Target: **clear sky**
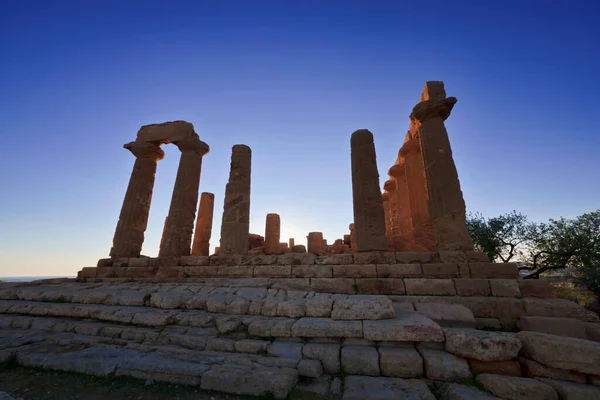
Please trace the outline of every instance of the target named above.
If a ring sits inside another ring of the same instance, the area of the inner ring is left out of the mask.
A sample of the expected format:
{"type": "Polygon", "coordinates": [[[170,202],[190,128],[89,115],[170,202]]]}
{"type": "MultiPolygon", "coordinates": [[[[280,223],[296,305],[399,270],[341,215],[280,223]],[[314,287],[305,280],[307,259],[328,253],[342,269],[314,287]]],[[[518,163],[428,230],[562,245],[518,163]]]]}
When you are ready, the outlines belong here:
{"type": "MultiPolygon", "coordinates": [[[[330,242],[346,233],[352,216],[349,138],[352,132],[365,127],[374,133],[382,186],[410,124],[407,116],[418,101],[425,80],[444,80],[447,94],[459,98],[447,126],[468,210],[493,216],[516,209],[539,221],[558,216],[572,217],[599,208],[600,88],[600,3],[594,0],[514,1],[418,1],[238,0],[154,1],[122,0],[57,1],[5,0],[0,3],[0,133],[4,147],[0,163],[0,276],[71,275],[107,256],[135,157],[121,146],[133,140],[141,125],[181,119],[193,123],[199,136],[212,147],[202,163],[201,190],[216,194],[212,246],[218,245],[221,215],[232,145],[247,144],[253,149],[251,212],[251,232],[264,234],[265,215],[272,211],[281,214],[283,240],[293,236],[301,244],[309,231],[322,231],[330,242]]],[[[167,145],[165,159],[159,162],[143,254],[156,257],[165,216],[168,210],[180,154],[175,146],[167,145]]]]}

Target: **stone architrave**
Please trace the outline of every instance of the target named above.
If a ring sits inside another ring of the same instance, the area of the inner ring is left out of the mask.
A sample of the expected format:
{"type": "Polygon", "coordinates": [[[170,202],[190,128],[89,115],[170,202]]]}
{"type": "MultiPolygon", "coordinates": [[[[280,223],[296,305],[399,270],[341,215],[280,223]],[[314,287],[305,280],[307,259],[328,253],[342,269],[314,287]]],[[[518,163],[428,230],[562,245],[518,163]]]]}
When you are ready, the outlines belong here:
{"type": "Polygon", "coordinates": [[[289,249],[293,248],[295,244],[295,239],[293,238],[289,238],[288,245],[289,249]]]}
{"type": "Polygon", "coordinates": [[[209,152],[209,146],[200,140],[197,134],[173,143],[181,150],[181,156],[170,206],[163,242],[159,252],[159,257],[168,257],[189,256],[191,248],[194,225],[198,200],[202,160],[203,156],[209,152]]]}
{"type": "Polygon", "coordinates": [[[263,249],[264,253],[269,255],[276,254],[281,254],[282,247],[280,244],[280,215],[273,213],[269,213],[266,217],[265,240],[263,249]]]}
{"type": "Polygon", "coordinates": [[[209,248],[212,229],[214,210],[214,193],[203,192],[200,197],[200,201],[193,242],[191,254],[193,256],[208,256],[210,252],[209,248]]]}
{"type": "Polygon", "coordinates": [[[419,142],[417,138],[406,141],[400,150],[399,157],[403,161],[405,173],[405,177],[408,190],[408,200],[410,215],[413,231],[413,235],[414,251],[437,251],[433,227],[429,213],[427,190],[424,171],[419,142]]]}
{"type": "Polygon", "coordinates": [[[389,240],[390,249],[394,251],[402,251],[403,246],[400,228],[401,223],[400,222],[399,207],[397,191],[397,186],[395,180],[391,179],[384,183],[384,189],[389,195],[388,200],[389,198],[389,220],[388,224],[389,226],[390,242],[389,240]]]}
{"type": "Polygon", "coordinates": [[[388,244],[386,233],[385,218],[377,168],[375,147],[372,133],[365,129],[354,131],[351,137],[351,162],[354,218],[357,252],[378,251],[388,251],[388,244]]]}
{"type": "MultiPolygon", "coordinates": [[[[388,244],[392,244],[391,226],[390,215],[390,204],[389,199],[390,193],[386,191],[383,192],[382,197],[385,218],[386,228],[386,235],[388,242],[388,244]]],[[[385,183],[384,185],[384,190],[385,188],[385,183]]]]}
{"type": "Polygon", "coordinates": [[[220,253],[226,255],[236,254],[243,255],[248,253],[248,238],[249,232],[250,210],[251,168],[251,148],[245,145],[234,145],[232,149],[231,166],[229,180],[226,187],[223,216],[222,219],[220,243],[220,253]]]}
{"type": "Polygon", "coordinates": [[[356,240],[355,233],[355,225],[356,224],[353,223],[349,224],[350,236],[350,244],[351,252],[357,252],[356,240]]]}
{"type": "Polygon", "coordinates": [[[312,253],[318,255],[322,255],[323,241],[323,236],[322,232],[310,232],[307,237],[307,252],[312,253]]]}
{"type": "Polygon", "coordinates": [[[418,138],[420,142],[427,185],[427,202],[435,234],[437,251],[473,251],[473,244],[467,229],[465,205],[451,148],[444,122],[449,116],[453,107],[457,101],[454,97],[444,98],[439,93],[436,99],[426,99],[415,106],[410,116],[411,120],[417,121],[419,125],[418,138]]]}
{"type": "Polygon", "coordinates": [[[161,248],[163,244],[165,235],[166,229],[168,219],[168,215],[167,217],[166,215],[163,227],[163,231],[162,232],[160,244],[159,248],[161,248]]]}
{"type": "Polygon", "coordinates": [[[164,153],[157,144],[144,142],[131,142],[123,146],[133,154],[136,158],[113,239],[113,245],[110,251],[110,256],[114,258],[119,257],[139,257],[144,240],[144,233],[147,227],[149,213],[157,166],[157,162],[164,157],[164,153]]]}
{"type": "Polygon", "coordinates": [[[415,248],[414,229],[410,209],[409,188],[407,184],[405,167],[403,163],[396,164],[389,169],[388,174],[396,183],[396,192],[395,190],[397,209],[397,220],[400,237],[400,251],[413,251],[418,250],[415,248]]]}

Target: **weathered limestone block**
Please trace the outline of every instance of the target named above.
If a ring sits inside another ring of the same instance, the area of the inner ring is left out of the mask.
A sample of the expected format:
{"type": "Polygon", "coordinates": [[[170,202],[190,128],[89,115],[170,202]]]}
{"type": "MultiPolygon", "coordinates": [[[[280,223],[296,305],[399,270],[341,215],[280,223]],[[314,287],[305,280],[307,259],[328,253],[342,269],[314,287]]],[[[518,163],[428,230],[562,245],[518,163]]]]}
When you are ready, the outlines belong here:
{"type": "Polygon", "coordinates": [[[600,324],[596,323],[586,323],[585,322],[587,339],[590,340],[597,342],[600,342],[600,324]]]}
{"type": "Polygon", "coordinates": [[[255,277],[266,277],[270,278],[275,277],[292,277],[292,266],[288,265],[262,265],[260,266],[258,265],[254,267],[253,273],[255,277]]]}
{"type": "Polygon", "coordinates": [[[510,298],[480,297],[449,297],[447,298],[423,298],[424,302],[445,302],[444,300],[454,303],[461,304],[469,308],[473,313],[476,318],[518,319],[521,316],[525,314],[525,311],[522,300],[510,298]]]}
{"type": "Polygon", "coordinates": [[[287,368],[282,368],[247,366],[241,366],[233,364],[226,364],[224,365],[213,365],[207,372],[203,373],[201,383],[201,389],[218,391],[242,395],[265,396],[270,393],[276,398],[281,399],[285,399],[297,382],[298,374],[295,369],[287,368]]]}
{"type": "Polygon", "coordinates": [[[356,284],[358,288],[358,293],[365,295],[378,295],[382,294],[397,295],[401,295],[406,293],[404,281],[398,278],[364,278],[362,279],[356,279],[356,284]]]}
{"type": "Polygon", "coordinates": [[[360,321],[337,321],[326,318],[307,318],[306,317],[298,320],[292,327],[292,337],[356,337],[363,338],[363,323],[360,321]]]}
{"type": "Polygon", "coordinates": [[[306,316],[311,317],[330,317],[332,312],[333,304],[333,300],[330,298],[322,296],[316,296],[311,299],[307,299],[305,304],[306,312],[306,316]]]}
{"type": "Polygon", "coordinates": [[[426,278],[455,278],[459,277],[459,272],[457,263],[432,263],[428,264],[422,264],[423,276],[426,278]]]}
{"type": "Polygon", "coordinates": [[[375,264],[369,264],[365,265],[332,265],[334,279],[335,278],[368,278],[377,277],[377,272],[375,264]]]}
{"type": "Polygon", "coordinates": [[[552,298],[556,297],[555,293],[554,288],[549,282],[543,280],[537,279],[519,279],[518,282],[521,293],[523,297],[552,298]]]}
{"type": "Polygon", "coordinates": [[[277,257],[277,264],[282,265],[314,265],[315,263],[316,255],[311,253],[297,253],[291,252],[293,253],[288,253],[277,257]]]}
{"type": "Polygon", "coordinates": [[[444,338],[441,327],[430,319],[416,313],[405,313],[407,314],[398,315],[393,319],[367,321],[363,321],[364,338],[368,340],[383,341],[403,341],[426,342],[443,342],[444,338]]]}
{"type": "Polygon", "coordinates": [[[522,354],[526,357],[550,367],[592,374],[600,375],[600,343],[580,339],[557,336],[542,333],[522,331],[515,335],[523,343],[522,354]]]}
{"type": "Polygon", "coordinates": [[[396,259],[396,263],[403,264],[425,264],[435,262],[439,262],[439,253],[433,252],[396,252],[395,255],[396,259]]]}
{"type": "Polygon", "coordinates": [[[491,279],[517,279],[519,275],[517,265],[516,263],[471,262],[473,263],[469,263],[471,278],[491,279]]]}
{"type": "Polygon", "coordinates": [[[420,348],[419,352],[423,358],[426,377],[433,380],[450,381],[461,381],[472,377],[467,360],[444,351],[436,349],[420,348]]]}
{"type": "Polygon", "coordinates": [[[265,254],[269,255],[276,254],[280,254],[280,215],[273,213],[271,213],[266,215],[265,242],[263,250],[265,254]]]}
{"type": "Polygon", "coordinates": [[[435,400],[435,396],[430,392],[427,386],[423,381],[416,379],[409,379],[374,377],[358,376],[350,376],[345,379],[343,398],[345,400],[362,400],[372,398],[383,400],[412,399],[419,400],[435,400]]]}
{"type": "Polygon", "coordinates": [[[468,328],[475,328],[476,322],[471,310],[466,307],[459,304],[426,303],[415,303],[414,305],[417,312],[431,319],[443,327],[468,328]]]}
{"type": "Polygon", "coordinates": [[[291,274],[292,277],[311,278],[333,278],[333,270],[331,265],[292,265],[291,274]]]}
{"type": "Polygon", "coordinates": [[[341,363],[346,373],[351,374],[373,376],[380,376],[379,359],[379,355],[377,351],[374,347],[362,346],[344,346],[341,350],[341,363]]]}
{"type": "Polygon", "coordinates": [[[404,279],[407,295],[455,295],[456,291],[454,286],[454,282],[450,279],[404,279]]]}
{"type": "Polygon", "coordinates": [[[372,133],[364,129],[353,132],[351,138],[351,152],[353,203],[356,245],[359,252],[374,251],[385,251],[389,248],[386,236],[386,228],[382,197],[379,185],[379,174],[377,169],[375,148],[372,133]]]}
{"type": "Polygon", "coordinates": [[[316,259],[316,264],[321,265],[348,265],[354,263],[354,259],[352,254],[348,253],[349,254],[333,254],[329,256],[321,256],[316,259]]]}
{"type": "Polygon", "coordinates": [[[565,336],[583,339],[588,339],[586,332],[586,323],[574,318],[558,318],[548,317],[522,316],[519,320],[518,325],[521,330],[526,331],[531,331],[545,333],[560,336],[565,336]]]}
{"type": "Polygon", "coordinates": [[[469,359],[469,363],[472,373],[477,374],[486,373],[520,377],[522,374],[521,366],[519,362],[510,360],[502,361],[481,361],[474,359],[469,359]]]}
{"type": "Polygon", "coordinates": [[[377,276],[381,278],[421,278],[423,275],[421,264],[397,264],[377,264],[377,276]]]}
{"type": "Polygon", "coordinates": [[[355,285],[355,280],[350,278],[311,278],[310,283],[310,288],[316,292],[327,293],[353,294],[359,290],[355,285]]]}
{"type": "Polygon", "coordinates": [[[267,352],[269,355],[279,357],[291,359],[298,360],[302,359],[302,349],[304,345],[303,343],[275,341],[268,345],[267,352]]]}
{"type": "Polygon", "coordinates": [[[239,340],[235,342],[235,348],[236,352],[257,354],[258,353],[266,353],[268,345],[271,342],[259,340],[246,339],[242,339],[244,340],[239,340]]]}
{"type": "Polygon", "coordinates": [[[221,227],[220,254],[248,254],[249,219],[250,207],[251,173],[251,151],[249,147],[245,145],[234,145],[232,149],[231,165],[229,179],[226,187],[224,208],[221,227]]]}
{"type": "Polygon", "coordinates": [[[303,356],[310,359],[319,360],[323,367],[324,372],[330,374],[336,374],[340,372],[340,344],[316,343],[308,343],[302,348],[303,356]]]}
{"type": "Polygon", "coordinates": [[[357,253],[353,254],[354,264],[364,265],[371,264],[395,264],[395,253],[393,252],[367,251],[369,252],[365,252],[357,253]]]}
{"type": "Polygon", "coordinates": [[[446,338],[445,347],[446,351],[463,357],[470,358],[482,361],[500,361],[509,360],[517,356],[521,348],[521,344],[520,340],[509,334],[498,332],[488,332],[471,329],[467,329],[445,328],[444,333],[446,338]]]}
{"type": "Polygon", "coordinates": [[[490,279],[489,281],[491,292],[493,296],[502,297],[517,297],[521,296],[518,284],[516,280],[502,279],[490,279]]]}
{"type": "Polygon", "coordinates": [[[476,377],[477,381],[499,398],[514,400],[558,400],[558,396],[552,387],[536,379],[512,377],[490,374],[481,374],[476,377]]]}
{"type": "Polygon", "coordinates": [[[333,307],[331,318],[335,320],[376,320],[393,318],[395,315],[391,300],[385,296],[371,296],[357,295],[335,300],[333,307]]]}
{"type": "Polygon", "coordinates": [[[301,253],[307,253],[306,247],[303,245],[295,245],[291,247],[291,252],[294,253],[300,254],[301,253]]]}
{"type": "Polygon", "coordinates": [[[211,237],[214,209],[214,193],[203,192],[200,197],[200,201],[195,231],[194,232],[194,237],[191,254],[193,256],[210,256],[210,251],[209,246],[211,237]]]}
{"type": "Polygon", "coordinates": [[[218,276],[218,266],[188,266],[183,268],[183,272],[186,276],[191,277],[214,277],[218,276]]]}
{"type": "Polygon", "coordinates": [[[582,307],[572,301],[565,299],[547,299],[525,298],[523,302],[525,309],[527,315],[551,317],[565,317],[576,318],[582,321],[591,322],[598,322],[599,318],[597,314],[582,307]]]}
{"type": "Polygon", "coordinates": [[[418,378],[423,376],[423,360],[417,351],[413,348],[380,347],[379,351],[381,374],[388,377],[409,378],[418,378]]]}
{"type": "Polygon", "coordinates": [[[455,279],[454,282],[456,290],[458,296],[489,296],[491,292],[489,280],[485,279],[455,279]]]}
{"type": "Polygon", "coordinates": [[[150,206],[158,161],[164,157],[164,153],[158,145],[152,143],[132,142],[124,145],[136,158],[113,239],[113,246],[110,252],[111,258],[122,257],[139,257],[144,239],[144,233],[147,227],[150,206]]]}
{"type": "Polygon", "coordinates": [[[545,378],[540,378],[539,380],[553,388],[560,399],[571,400],[596,400],[600,399],[600,388],[593,385],[588,385],[579,383],[565,382],[563,381],[545,378]]]}
{"type": "Polygon", "coordinates": [[[581,383],[586,383],[587,381],[585,374],[573,371],[549,367],[532,360],[521,357],[520,356],[519,361],[525,376],[530,377],[542,377],[556,379],[564,381],[569,381],[581,383]]]}
{"type": "Polygon", "coordinates": [[[322,375],[323,369],[320,361],[316,360],[310,360],[302,359],[298,364],[297,368],[299,376],[309,377],[313,378],[317,378],[322,375]]]}
{"type": "Polygon", "coordinates": [[[499,400],[499,398],[490,394],[480,390],[474,387],[461,384],[453,383],[444,383],[439,387],[440,399],[443,400],[499,400]]]}
{"type": "Polygon", "coordinates": [[[221,338],[212,338],[207,340],[206,347],[207,350],[215,351],[230,352],[235,352],[235,341],[231,339],[221,338]]]}
{"type": "Polygon", "coordinates": [[[77,276],[79,279],[92,278],[96,278],[97,276],[97,267],[83,267],[81,271],[79,271],[77,276]]]}

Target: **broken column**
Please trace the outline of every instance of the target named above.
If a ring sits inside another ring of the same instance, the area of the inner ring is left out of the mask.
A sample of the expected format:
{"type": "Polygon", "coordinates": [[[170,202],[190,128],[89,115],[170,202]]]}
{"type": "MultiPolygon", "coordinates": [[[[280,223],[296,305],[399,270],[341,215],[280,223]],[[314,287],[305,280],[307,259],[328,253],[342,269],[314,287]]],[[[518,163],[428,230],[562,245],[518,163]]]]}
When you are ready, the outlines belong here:
{"type": "Polygon", "coordinates": [[[158,257],[177,256],[189,256],[192,242],[192,237],[198,201],[202,159],[204,155],[208,153],[209,147],[206,143],[201,141],[197,134],[173,143],[181,150],[181,156],[170,206],[164,239],[158,257]]]}
{"type": "Polygon", "coordinates": [[[113,239],[113,245],[110,252],[110,257],[139,257],[144,240],[144,233],[147,227],[150,206],[154,184],[157,162],[164,157],[164,153],[157,144],[145,142],[132,142],[123,146],[133,154],[136,158],[113,239]]]}
{"type": "Polygon", "coordinates": [[[289,249],[292,249],[294,247],[295,243],[295,239],[293,238],[289,238],[288,245],[289,249]]]}
{"type": "Polygon", "coordinates": [[[355,131],[351,137],[351,161],[354,219],[357,250],[361,252],[374,251],[388,251],[388,246],[382,198],[376,161],[376,153],[372,133],[364,129],[355,131]]]}
{"type": "Polygon", "coordinates": [[[350,242],[351,252],[357,252],[356,240],[355,233],[355,225],[356,224],[353,223],[349,224],[350,236],[350,242]]]}
{"type": "Polygon", "coordinates": [[[323,236],[322,232],[310,232],[307,237],[307,252],[315,254],[320,255],[322,254],[323,236]]]}
{"type": "Polygon", "coordinates": [[[390,193],[386,191],[383,192],[382,197],[385,218],[386,228],[386,237],[388,241],[388,245],[392,243],[391,229],[390,216],[390,208],[389,199],[390,193]]]}
{"type": "Polygon", "coordinates": [[[390,248],[395,251],[402,251],[403,245],[400,228],[401,223],[399,219],[399,208],[397,192],[397,186],[395,180],[391,179],[384,183],[384,189],[389,195],[389,205],[388,203],[389,211],[389,220],[388,224],[389,228],[389,234],[391,239],[389,242],[390,248]]]}
{"type": "Polygon", "coordinates": [[[391,167],[388,172],[388,175],[394,180],[396,189],[394,194],[395,196],[396,214],[398,229],[400,246],[398,251],[416,251],[412,221],[410,209],[410,202],[406,177],[405,167],[402,162],[391,167]]]}
{"type": "Polygon", "coordinates": [[[193,256],[208,256],[210,252],[209,250],[212,228],[214,209],[214,193],[203,192],[200,197],[200,201],[193,242],[191,254],[193,256]]]}
{"type": "Polygon", "coordinates": [[[248,253],[248,246],[250,203],[251,167],[251,149],[245,145],[235,145],[232,149],[231,166],[229,180],[226,187],[223,216],[222,219],[220,243],[220,254],[238,254],[242,255],[248,253]]]}
{"type": "Polygon", "coordinates": [[[263,249],[265,254],[271,255],[274,254],[281,254],[280,235],[280,215],[273,213],[269,213],[266,217],[265,240],[263,249]]]}
{"type": "Polygon", "coordinates": [[[452,157],[452,152],[447,132],[444,124],[457,100],[453,97],[446,98],[442,82],[428,82],[426,86],[420,103],[415,106],[410,116],[411,120],[416,122],[419,126],[417,135],[420,143],[427,186],[427,202],[433,226],[438,251],[473,251],[473,244],[467,228],[465,205],[455,164],[452,157]]]}

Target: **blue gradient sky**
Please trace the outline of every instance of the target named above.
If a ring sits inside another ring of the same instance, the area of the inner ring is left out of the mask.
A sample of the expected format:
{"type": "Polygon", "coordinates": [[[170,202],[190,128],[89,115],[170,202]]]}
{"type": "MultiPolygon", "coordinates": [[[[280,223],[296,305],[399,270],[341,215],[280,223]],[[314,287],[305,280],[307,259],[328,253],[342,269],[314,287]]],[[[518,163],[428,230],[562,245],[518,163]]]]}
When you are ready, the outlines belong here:
{"type": "MultiPolygon", "coordinates": [[[[600,116],[598,109],[600,50],[599,2],[595,1],[410,1],[147,1],[6,1],[0,3],[0,116],[3,154],[0,160],[0,276],[75,274],[77,270],[107,256],[134,159],[121,145],[133,140],[141,125],[179,119],[191,121],[202,139],[212,147],[202,166],[201,190],[216,193],[212,246],[218,245],[222,207],[232,145],[243,142],[253,149],[251,232],[264,234],[264,217],[269,211],[281,214],[283,241],[292,236],[301,244],[309,231],[322,231],[330,242],[346,233],[352,216],[349,139],[354,129],[367,128],[374,132],[382,185],[408,128],[408,115],[418,100],[425,80],[444,80],[448,94],[459,99],[447,125],[468,210],[491,216],[517,209],[537,221],[560,216],[571,217],[599,208],[600,116]]],[[[159,166],[143,253],[155,257],[169,204],[180,152],[171,144],[159,166]]]]}

